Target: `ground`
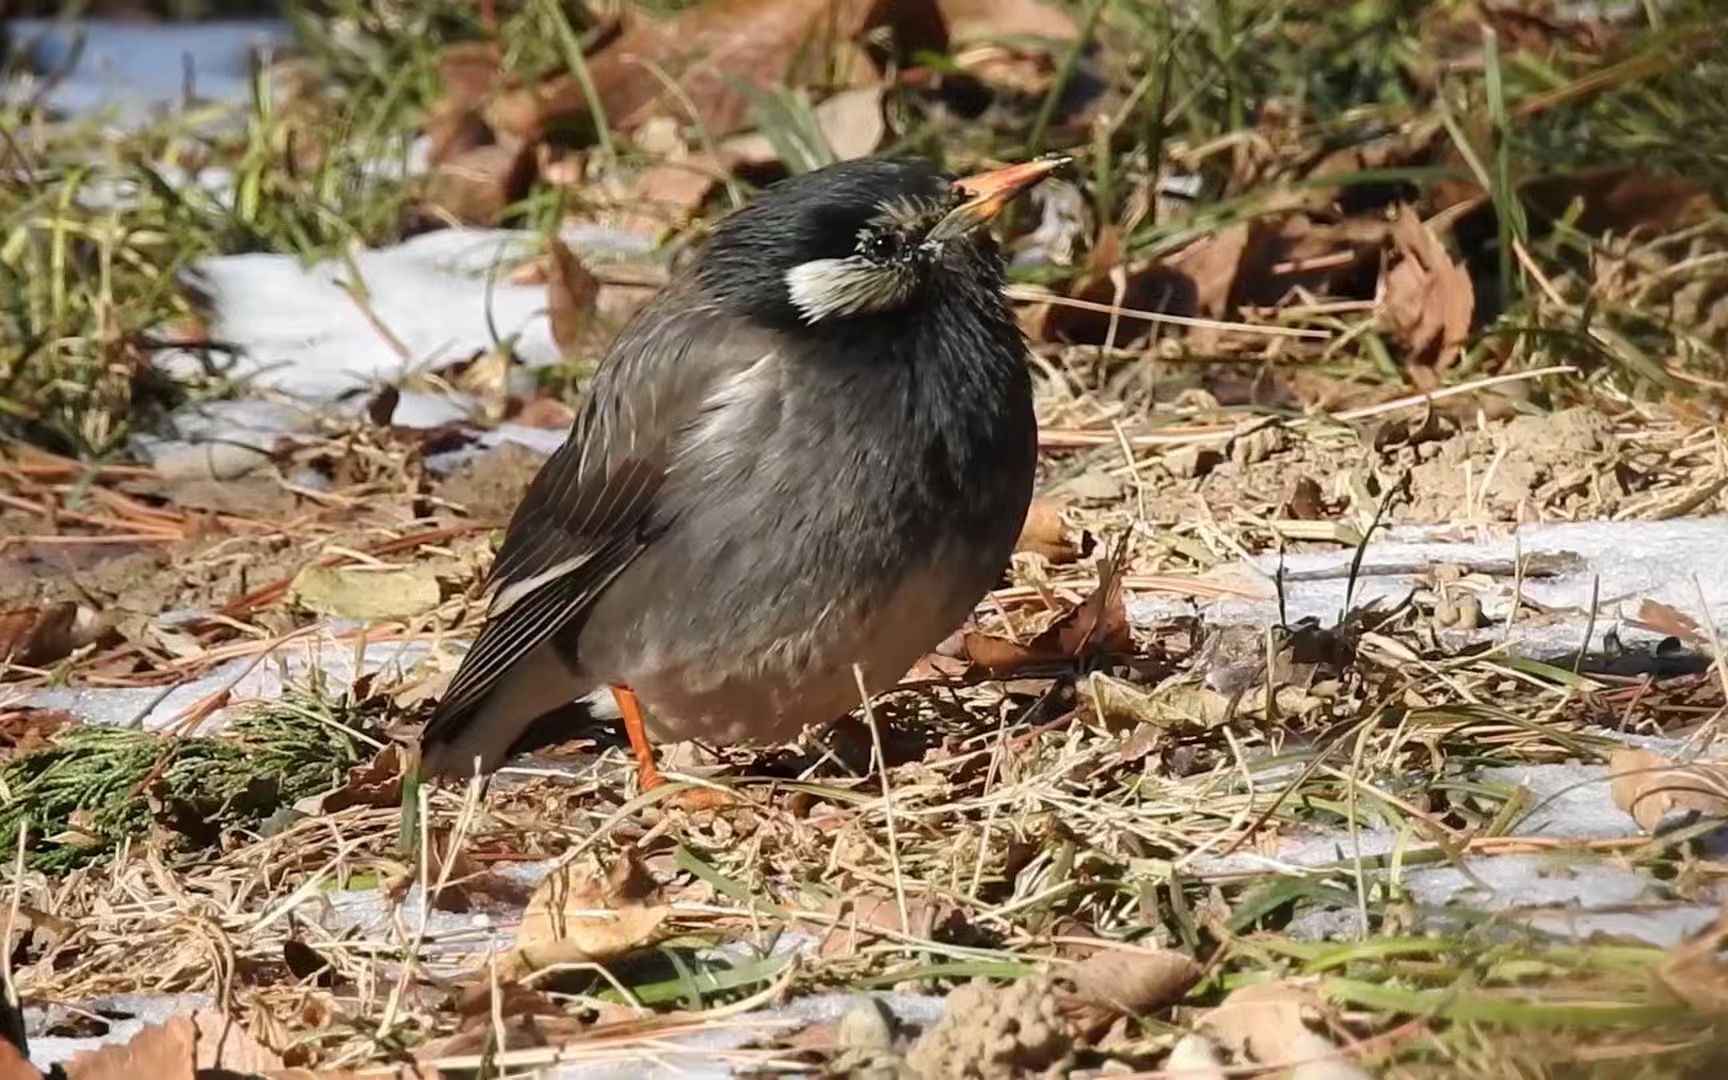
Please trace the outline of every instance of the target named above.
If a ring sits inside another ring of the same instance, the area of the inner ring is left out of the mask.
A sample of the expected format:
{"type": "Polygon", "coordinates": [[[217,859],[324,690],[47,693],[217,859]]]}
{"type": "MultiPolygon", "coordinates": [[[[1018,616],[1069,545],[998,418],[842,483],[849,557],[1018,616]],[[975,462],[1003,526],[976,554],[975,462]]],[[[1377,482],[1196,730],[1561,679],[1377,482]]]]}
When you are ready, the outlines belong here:
{"type": "Polygon", "coordinates": [[[89,21],[82,55],[50,23],[13,20],[0,128],[0,836],[8,840],[10,1043],[76,1080],[221,1067],[273,1077],[369,1075],[1055,1075],[1715,1076],[1728,1060],[1722,837],[1728,534],[1728,235],[1723,33],[1709,5],[1239,4],[848,2],[362,4],[336,0],[250,24],[89,21]],[[618,733],[552,721],[487,785],[418,784],[413,737],[475,628],[498,529],[553,446],[618,324],[686,261],[716,218],[778,176],[865,153],[921,152],[960,170],[1051,150],[1077,157],[1002,228],[1035,375],[1042,444],[1038,497],[1012,564],[969,622],[886,695],[792,747],[666,747],[669,770],[728,797],[698,810],[636,786],[618,733]]]}

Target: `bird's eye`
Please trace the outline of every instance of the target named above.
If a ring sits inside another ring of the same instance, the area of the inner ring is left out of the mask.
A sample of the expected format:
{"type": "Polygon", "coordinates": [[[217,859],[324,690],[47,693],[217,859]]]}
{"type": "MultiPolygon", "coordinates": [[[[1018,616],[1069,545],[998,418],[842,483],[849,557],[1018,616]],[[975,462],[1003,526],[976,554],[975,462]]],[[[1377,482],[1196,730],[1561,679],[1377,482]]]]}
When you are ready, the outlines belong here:
{"type": "Polygon", "coordinates": [[[878,263],[890,261],[898,254],[901,246],[900,236],[891,232],[873,232],[862,238],[858,249],[865,258],[878,263]]]}

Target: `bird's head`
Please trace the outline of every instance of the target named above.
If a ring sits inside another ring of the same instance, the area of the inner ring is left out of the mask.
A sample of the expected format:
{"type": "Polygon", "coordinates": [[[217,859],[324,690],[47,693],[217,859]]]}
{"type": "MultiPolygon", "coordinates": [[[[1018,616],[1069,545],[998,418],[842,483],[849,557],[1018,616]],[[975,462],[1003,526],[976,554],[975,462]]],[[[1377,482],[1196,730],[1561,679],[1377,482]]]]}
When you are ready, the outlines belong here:
{"type": "Polygon", "coordinates": [[[907,312],[929,297],[964,289],[1000,289],[1002,261],[987,231],[988,223],[1017,195],[1065,163],[1063,158],[1044,158],[951,181],[922,160],[860,160],[835,165],[780,182],[720,225],[701,257],[697,271],[708,290],[754,317],[774,323],[812,325],[907,312]]]}

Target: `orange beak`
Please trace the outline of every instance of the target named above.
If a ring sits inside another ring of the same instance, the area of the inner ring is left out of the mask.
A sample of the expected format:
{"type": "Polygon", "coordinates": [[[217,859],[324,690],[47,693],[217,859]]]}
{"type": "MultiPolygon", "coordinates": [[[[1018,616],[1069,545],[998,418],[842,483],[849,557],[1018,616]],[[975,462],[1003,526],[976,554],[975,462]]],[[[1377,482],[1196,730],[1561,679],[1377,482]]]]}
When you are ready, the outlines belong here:
{"type": "Polygon", "coordinates": [[[1065,155],[1048,155],[1031,161],[977,174],[955,181],[953,186],[967,196],[967,200],[948,213],[930,232],[929,238],[940,241],[964,235],[988,224],[1018,195],[1073,160],[1065,155]]]}

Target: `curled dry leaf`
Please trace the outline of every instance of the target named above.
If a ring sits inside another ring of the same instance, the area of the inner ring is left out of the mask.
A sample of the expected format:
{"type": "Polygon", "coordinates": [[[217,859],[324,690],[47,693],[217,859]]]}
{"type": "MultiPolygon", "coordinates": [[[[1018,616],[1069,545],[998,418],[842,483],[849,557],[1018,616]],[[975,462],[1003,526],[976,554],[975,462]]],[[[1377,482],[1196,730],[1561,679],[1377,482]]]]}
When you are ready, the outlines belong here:
{"type": "Polygon", "coordinates": [[[1393,224],[1390,238],[1394,261],[1385,275],[1381,316],[1389,331],[1405,345],[1410,362],[1431,368],[1449,365],[1468,336],[1474,306],[1474,290],[1467,270],[1453,261],[1433,229],[1423,222],[1412,208],[1404,206],[1393,224]]]}
{"type": "Polygon", "coordinates": [[[1125,653],[1132,651],[1132,636],[1123,599],[1120,578],[1109,566],[1107,561],[1100,573],[1101,585],[1083,602],[1065,614],[1029,642],[1022,643],[984,633],[966,632],[964,639],[968,658],[991,674],[998,676],[1046,664],[1071,662],[1090,652],[1125,653]]]}
{"type": "Polygon", "coordinates": [[[1659,754],[1634,748],[1614,751],[1610,759],[1610,794],[1616,806],[1629,813],[1644,831],[1653,833],[1667,814],[1675,810],[1688,810],[1714,816],[1728,816],[1728,765],[1700,762],[1681,765],[1659,754]]]}
{"type": "Polygon", "coordinates": [[[592,328],[600,290],[600,282],[575,253],[559,239],[553,236],[548,245],[549,274],[547,282],[548,310],[552,336],[562,352],[568,354],[584,342],[592,328]]]}
{"type": "MultiPolygon", "coordinates": [[[[817,130],[836,161],[845,161],[865,157],[874,152],[887,132],[882,103],[886,88],[881,83],[841,91],[817,103],[811,110],[817,130]]],[[[719,149],[728,166],[766,166],[780,161],[781,154],[766,135],[756,132],[729,138],[719,149]]]]}
{"type": "Polygon", "coordinates": [[[533,146],[525,142],[510,142],[477,146],[458,152],[437,164],[427,179],[421,206],[423,212],[436,219],[463,225],[488,226],[495,224],[508,206],[525,196],[535,176],[536,160],[533,146]]]}
{"type": "Polygon", "coordinates": [[[1041,38],[1052,43],[1071,43],[1079,37],[1079,29],[1071,14],[1042,0],[938,0],[938,6],[947,23],[948,34],[957,43],[987,38],[997,39],[1023,37],[1041,38]]]}
{"type": "Polygon", "coordinates": [[[1232,992],[1224,1002],[1201,1017],[1198,1027],[1199,1033],[1231,1052],[1238,1061],[1267,1065],[1292,1064],[1336,1053],[1336,1048],[1308,1028],[1309,1021],[1321,1017],[1321,1001],[1311,988],[1285,981],[1246,986],[1232,992]],[[1316,1054],[1315,1038],[1319,1038],[1321,1053],[1316,1054]]]}
{"type": "Polygon", "coordinates": [[[1110,730],[1125,730],[1148,726],[1161,731],[1206,730],[1224,723],[1229,715],[1230,697],[1209,687],[1189,682],[1174,682],[1150,690],[1097,671],[1090,676],[1088,697],[1097,713],[1100,725],[1110,730]]]}
{"type": "Polygon", "coordinates": [[[60,601],[39,606],[0,612],[0,664],[15,663],[30,666],[40,666],[55,663],[96,638],[99,631],[94,614],[84,610],[75,601],[60,601]]]}
{"type": "Polygon", "coordinates": [[[1177,1003],[1200,978],[1203,968],[1191,957],[1172,951],[1125,951],[1108,948],[1071,967],[1058,973],[1067,986],[1057,991],[1057,1009],[1084,1039],[1097,1040],[1120,1017],[1137,1017],[1156,1012],[1177,1003]]]}
{"type": "Polygon", "coordinates": [[[513,418],[515,422],[526,426],[551,430],[569,430],[577,415],[571,406],[556,398],[542,397],[528,401],[513,418]]]}
{"type": "Polygon", "coordinates": [[[437,607],[442,596],[434,569],[426,564],[403,568],[376,569],[362,566],[332,566],[312,565],[302,569],[291,582],[289,592],[291,599],[303,607],[330,616],[367,620],[403,619],[423,614],[437,607]]]}
{"type": "Polygon", "coordinates": [[[1715,1016],[1728,1015],[1728,963],[1724,963],[1723,952],[1728,946],[1728,909],[1726,907],[1715,923],[1697,935],[1675,947],[1656,969],[1657,982],[1675,997],[1700,1013],[1715,1016]]]}
{"type": "Polygon", "coordinates": [[[200,1010],[191,1014],[172,1017],[163,1024],[146,1026],[124,1044],[105,1046],[78,1054],[65,1064],[67,1080],[192,1080],[203,1070],[218,1070],[241,1075],[270,1072],[284,1067],[281,1057],[259,1044],[238,1022],[216,1011],[200,1010]]]}
{"type": "Polygon", "coordinates": [[[352,806],[387,808],[399,805],[402,797],[403,770],[400,750],[393,742],[380,750],[371,761],[352,768],[342,786],[311,801],[315,804],[306,812],[315,813],[333,813],[352,806]]]}
{"type": "MultiPolygon", "coordinates": [[[[845,46],[866,32],[888,28],[898,49],[945,51],[948,34],[933,0],[708,0],[665,19],[639,18],[589,60],[590,76],[610,126],[627,133],[657,115],[698,124],[717,139],[743,127],[756,91],[835,83],[834,55],[861,55],[845,46]],[[683,90],[683,100],[668,90],[668,78],[683,90]],[[696,117],[689,116],[686,102],[694,104],[696,117]]],[[[523,137],[533,137],[548,126],[589,122],[589,107],[575,77],[559,77],[540,86],[502,94],[493,115],[523,137]]],[[[841,75],[862,84],[875,74],[850,65],[841,75]]]]}
{"type": "Polygon", "coordinates": [[[517,978],[560,963],[606,963],[655,941],[670,910],[660,900],[660,891],[633,848],[626,848],[603,877],[571,864],[557,868],[533,893],[525,910],[510,963],[517,978]]]}
{"type": "Polygon", "coordinates": [[[1641,603],[1636,619],[1631,621],[1652,631],[1676,638],[1689,644],[1698,645],[1706,643],[1707,639],[1698,622],[1694,619],[1670,605],[1645,598],[1641,603]]]}
{"type": "Polygon", "coordinates": [[[635,174],[624,202],[628,209],[616,226],[624,231],[656,236],[663,230],[680,226],[689,221],[703,205],[723,174],[722,166],[711,156],[706,154],[690,154],[679,159],[659,162],[635,174]]]}

